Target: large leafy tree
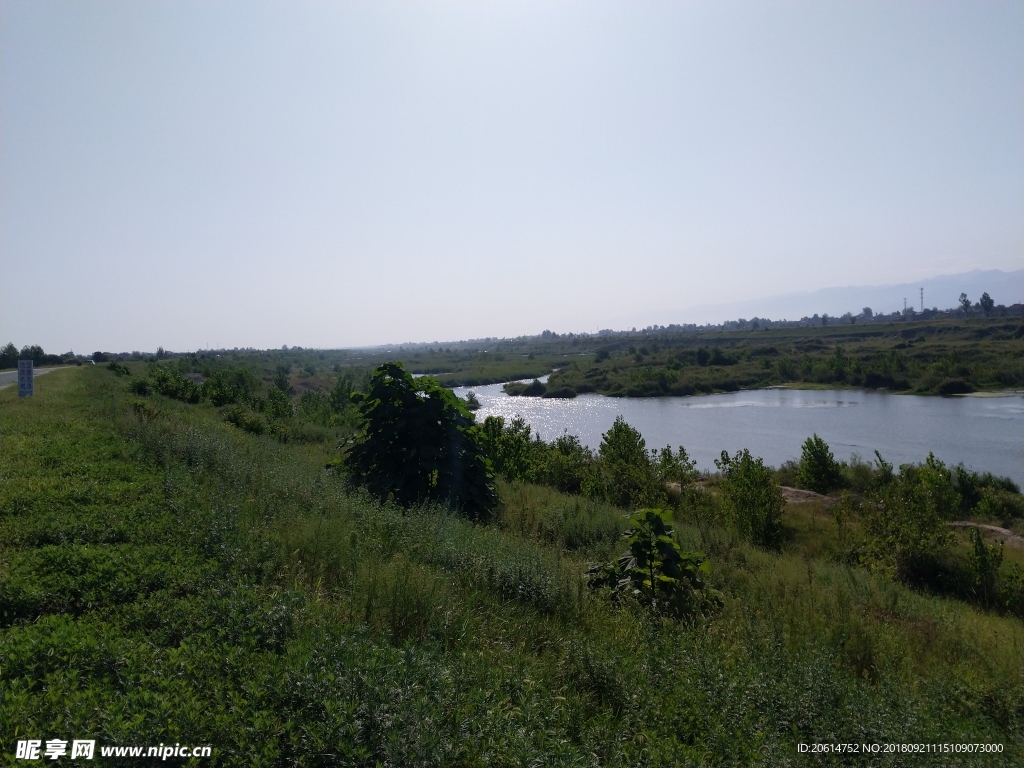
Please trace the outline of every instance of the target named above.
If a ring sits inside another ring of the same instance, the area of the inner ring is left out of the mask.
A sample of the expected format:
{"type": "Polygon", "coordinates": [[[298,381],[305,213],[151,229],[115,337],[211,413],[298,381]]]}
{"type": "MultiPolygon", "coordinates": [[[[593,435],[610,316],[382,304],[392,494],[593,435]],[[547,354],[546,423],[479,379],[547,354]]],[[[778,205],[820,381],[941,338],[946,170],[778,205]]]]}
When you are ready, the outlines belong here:
{"type": "Polygon", "coordinates": [[[473,519],[482,520],[489,518],[496,502],[491,466],[481,447],[481,435],[472,415],[454,394],[429,378],[413,379],[398,362],[384,363],[373,372],[367,393],[352,395],[363,420],[362,432],[346,458],[346,464],[355,479],[379,498],[392,497],[404,506],[424,501],[448,502],[473,519]]]}

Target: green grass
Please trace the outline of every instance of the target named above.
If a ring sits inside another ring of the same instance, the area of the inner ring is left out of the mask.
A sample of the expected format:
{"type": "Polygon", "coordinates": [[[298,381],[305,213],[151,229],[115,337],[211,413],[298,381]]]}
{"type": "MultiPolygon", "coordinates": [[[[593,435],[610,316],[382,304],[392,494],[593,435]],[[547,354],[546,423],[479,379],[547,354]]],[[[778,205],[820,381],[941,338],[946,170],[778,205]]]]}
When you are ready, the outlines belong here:
{"type": "Polygon", "coordinates": [[[8,389],[0,395],[0,755],[11,764],[16,738],[96,738],[100,744],[210,743],[215,756],[204,765],[489,765],[906,765],[900,756],[859,759],[800,755],[797,742],[999,742],[1006,748],[1001,756],[915,756],[914,765],[1017,765],[1024,759],[1024,628],[1019,620],[976,610],[960,602],[927,596],[831,559],[835,534],[823,512],[786,512],[794,535],[780,553],[761,551],[712,526],[676,523],[682,545],[707,551],[726,602],[719,613],[682,624],[658,620],[627,604],[617,608],[587,590],[580,577],[589,561],[615,556],[624,522],[616,508],[529,485],[503,484],[497,522],[475,526],[439,507],[400,510],[355,493],[323,465],[333,454],[329,445],[282,443],[225,425],[214,407],[127,395],[125,379],[98,367],[57,372],[38,379],[36,396],[21,401],[8,389]]]}
{"type": "Polygon", "coordinates": [[[1020,321],[1014,317],[965,320],[938,320],[917,322],[670,334],[658,336],[617,338],[604,346],[605,360],[570,364],[550,376],[548,390],[564,393],[596,392],[617,396],[639,397],[696,394],[783,385],[811,388],[864,387],[922,394],[957,394],[979,390],[998,390],[1024,387],[1024,358],[1021,354],[1020,321]]]}

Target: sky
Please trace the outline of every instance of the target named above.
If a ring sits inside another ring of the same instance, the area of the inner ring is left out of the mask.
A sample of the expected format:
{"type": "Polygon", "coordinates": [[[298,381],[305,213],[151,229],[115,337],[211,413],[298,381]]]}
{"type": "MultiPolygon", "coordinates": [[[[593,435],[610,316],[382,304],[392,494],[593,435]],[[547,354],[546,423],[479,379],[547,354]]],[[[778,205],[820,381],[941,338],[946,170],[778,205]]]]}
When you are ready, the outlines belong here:
{"type": "Polygon", "coordinates": [[[1024,2],[616,2],[555,0],[507,2],[63,2],[4,0],[0,5],[0,343],[41,344],[49,352],[300,346],[322,348],[572,331],[716,320],[708,307],[836,286],[896,284],[977,269],[1019,270],[1024,264],[1024,2]]]}

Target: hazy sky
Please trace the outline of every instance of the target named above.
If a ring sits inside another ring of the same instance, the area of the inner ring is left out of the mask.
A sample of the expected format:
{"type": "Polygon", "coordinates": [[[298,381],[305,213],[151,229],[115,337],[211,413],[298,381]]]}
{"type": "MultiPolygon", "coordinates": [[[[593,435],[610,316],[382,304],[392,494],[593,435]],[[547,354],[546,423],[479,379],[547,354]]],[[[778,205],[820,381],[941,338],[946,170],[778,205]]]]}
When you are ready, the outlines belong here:
{"type": "Polygon", "coordinates": [[[0,343],[39,343],[48,351],[301,345],[324,347],[648,325],[652,318],[703,321],[687,308],[831,286],[892,283],[978,268],[1019,269],[1024,261],[1024,2],[428,2],[4,2],[0,3],[0,343]]]}

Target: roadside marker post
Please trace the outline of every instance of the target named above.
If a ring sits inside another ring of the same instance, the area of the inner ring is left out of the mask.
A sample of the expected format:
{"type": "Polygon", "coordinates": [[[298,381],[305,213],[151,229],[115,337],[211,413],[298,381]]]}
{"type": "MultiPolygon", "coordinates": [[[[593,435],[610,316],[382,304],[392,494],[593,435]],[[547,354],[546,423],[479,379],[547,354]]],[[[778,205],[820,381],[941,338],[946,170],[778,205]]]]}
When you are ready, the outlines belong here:
{"type": "Polygon", "coordinates": [[[33,395],[34,375],[34,365],[32,360],[18,360],[18,391],[19,397],[27,397],[33,395]]]}

